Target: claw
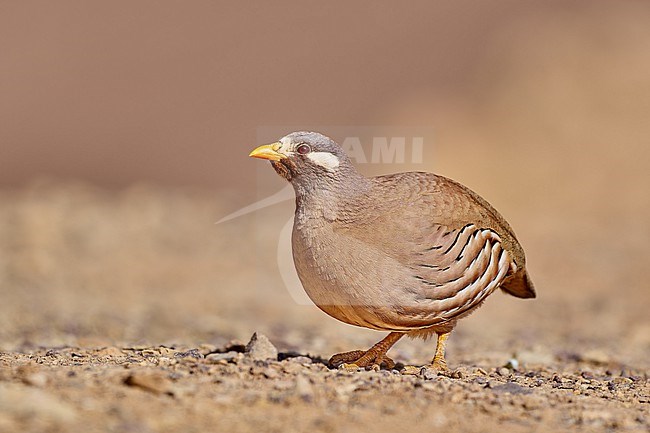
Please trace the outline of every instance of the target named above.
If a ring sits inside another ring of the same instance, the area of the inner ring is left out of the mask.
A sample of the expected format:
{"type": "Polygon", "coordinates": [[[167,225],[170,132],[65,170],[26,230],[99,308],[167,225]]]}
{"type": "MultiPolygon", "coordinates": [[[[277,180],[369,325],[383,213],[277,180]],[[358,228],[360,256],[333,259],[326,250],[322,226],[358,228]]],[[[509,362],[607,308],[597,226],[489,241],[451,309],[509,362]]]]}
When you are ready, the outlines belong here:
{"type": "Polygon", "coordinates": [[[387,351],[405,334],[392,331],[390,334],[367,351],[363,351],[357,350],[333,355],[327,363],[332,368],[337,368],[342,365],[347,364],[352,364],[359,368],[372,368],[374,371],[380,368],[393,369],[396,363],[390,358],[386,356],[387,351]]]}
{"type": "Polygon", "coordinates": [[[370,368],[374,369],[378,368],[393,369],[395,366],[395,362],[390,358],[383,354],[370,350],[366,352],[357,350],[333,355],[328,362],[328,365],[332,368],[337,368],[342,365],[344,369],[350,371],[353,367],[355,371],[358,368],[370,368]]]}
{"type": "Polygon", "coordinates": [[[353,351],[336,354],[331,357],[328,362],[328,366],[332,368],[337,368],[344,364],[351,364],[355,361],[362,357],[366,353],[360,350],[353,351]]]}

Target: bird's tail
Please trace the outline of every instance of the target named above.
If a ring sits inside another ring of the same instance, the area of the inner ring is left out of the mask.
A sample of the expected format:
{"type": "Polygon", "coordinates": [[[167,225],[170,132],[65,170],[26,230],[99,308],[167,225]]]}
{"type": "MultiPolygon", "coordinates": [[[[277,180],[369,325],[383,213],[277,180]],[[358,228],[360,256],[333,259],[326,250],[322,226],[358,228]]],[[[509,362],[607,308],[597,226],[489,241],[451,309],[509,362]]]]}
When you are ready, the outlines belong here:
{"type": "Polygon", "coordinates": [[[536,298],[536,293],[534,285],[526,269],[521,269],[505,280],[501,286],[502,290],[511,295],[520,298],[536,298]]]}

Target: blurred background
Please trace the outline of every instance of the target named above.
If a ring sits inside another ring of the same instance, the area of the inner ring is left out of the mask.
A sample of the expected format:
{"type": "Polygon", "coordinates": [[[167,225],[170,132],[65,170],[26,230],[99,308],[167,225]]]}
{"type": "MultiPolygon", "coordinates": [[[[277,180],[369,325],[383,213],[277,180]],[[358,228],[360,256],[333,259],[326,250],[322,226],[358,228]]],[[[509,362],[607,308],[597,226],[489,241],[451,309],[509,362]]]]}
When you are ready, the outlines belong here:
{"type": "MultiPolygon", "coordinates": [[[[276,257],[279,232],[293,211],[290,201],[215,226],[215,221],[286,185],[266,164],[246,157],[267,127],[290,129],[368,126],[430,128],[424,166],[416,167],[455,178],[487,198],[512,224],[525,249],[540,299],[524,302],[495,293],[479,313],[464,321],[449,346],[451,364],[500,351],[525,350],[562,357],[579,345],[599,355],[646,367],[650,350],[649,292],[650,230],[650,3],[646,1],[418,1],[383,6],[371,1],[326,2],[119,1],[115,2],[58,1],[0,1],[0,350],[62,345],[98,347],[110,344],[220,344],[232,338],[246,340],[253,330],[268,334],[281,349],[321,355],[368,346],[381,336],[373,331],[352,328],[327,317],[314,306],[296,304],[280,278],[276,257]]],[[[397,358],[426,362],[433,343],[401,341],[395,350],[397,358]]]]}

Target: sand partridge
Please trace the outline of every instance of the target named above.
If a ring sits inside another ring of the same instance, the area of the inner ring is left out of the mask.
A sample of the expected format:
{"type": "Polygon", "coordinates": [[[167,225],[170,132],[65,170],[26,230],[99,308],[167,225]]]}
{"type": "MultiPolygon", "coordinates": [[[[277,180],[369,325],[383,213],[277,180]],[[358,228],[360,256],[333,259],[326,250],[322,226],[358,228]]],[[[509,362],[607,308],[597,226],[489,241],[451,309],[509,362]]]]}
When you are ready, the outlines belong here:
{"type": "Polygon", "coordinates": [[[298,275],[308,296],[325,313],[348,324],[390,332],[386,337],[367,351],[355,351],[334,355],[328,363],[335,368],[343,363],[361,367],[381,366],[391,369],[395,364],[385,354],[402,336],[425,337],[437,334],[437,345],[431,367],[446,371],[445,342],[457,321],[479,307],[488,296],[498,288],[518,298],[535,298],[535,288],[526,270],[524,252],[511,227],[489,203],[463,185],[442,176],[424,172],[407,172],[368,178],[358,172],[340,146],[330,138],[316,132],[293,132],[275,143],[258,147],[250,153],[251,157],[269,160],[276,171],[293,185],[297,197],[292,240],[293,258],[298,275]]]}

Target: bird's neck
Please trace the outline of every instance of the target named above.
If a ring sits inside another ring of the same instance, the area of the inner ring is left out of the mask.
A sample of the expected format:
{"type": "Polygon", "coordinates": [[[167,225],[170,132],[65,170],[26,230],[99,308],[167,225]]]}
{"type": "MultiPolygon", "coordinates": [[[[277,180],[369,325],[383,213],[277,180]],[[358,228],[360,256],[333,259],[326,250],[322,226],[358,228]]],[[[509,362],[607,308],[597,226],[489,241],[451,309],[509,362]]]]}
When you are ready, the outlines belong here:
{"type": "Polygon", "coordinates": [[[344,176],[321,178],[310,183],[292,182],[296,196],[296,217],[302,221],[323,219],[331,221],[336,220],[340,209],[346,208],[349,203],[354,201],[359,197],[364,196],[371,187],[370,181],[359,173],[355,172],[344,176]]]}

